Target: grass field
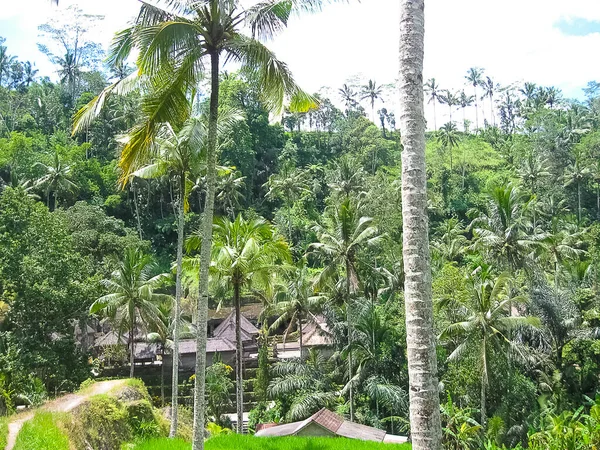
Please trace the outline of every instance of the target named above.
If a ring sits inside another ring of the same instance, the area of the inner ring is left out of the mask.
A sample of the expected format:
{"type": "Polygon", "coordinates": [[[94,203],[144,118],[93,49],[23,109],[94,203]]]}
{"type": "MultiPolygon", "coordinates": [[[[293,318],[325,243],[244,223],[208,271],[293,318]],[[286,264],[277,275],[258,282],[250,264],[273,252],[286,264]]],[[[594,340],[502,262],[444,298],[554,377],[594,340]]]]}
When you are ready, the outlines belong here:
{"type": "Polygon", "coordinates": [[[18,434],[14,450],[70,450],[69,440],[62,430],[57,425],[56,419],[51,412],[37,412],[32,420],[26,422],[18,434]]]}
{"type": "MultiPolygon", "coordinates": [[[[208,440],[205,446],[206,450],[385,450],[410,450],[411,446],[407,444],[400,445],[384,444],[337,438],[307,438],[295,437],[273,438],[258,438],[251,436],[227,435],[213,438],[208,440]]],[[[191,450],[191,444],[181,441],[165,439],[157,439],[138,444],[132,450],[191,450]]]]}
{"type": "Polygon", "coordinates": [[[8,429],[8,421],[9,421],[8,417],[0,417],[0,449],[4,449],[5,448],[7,443],[8,429]]]}

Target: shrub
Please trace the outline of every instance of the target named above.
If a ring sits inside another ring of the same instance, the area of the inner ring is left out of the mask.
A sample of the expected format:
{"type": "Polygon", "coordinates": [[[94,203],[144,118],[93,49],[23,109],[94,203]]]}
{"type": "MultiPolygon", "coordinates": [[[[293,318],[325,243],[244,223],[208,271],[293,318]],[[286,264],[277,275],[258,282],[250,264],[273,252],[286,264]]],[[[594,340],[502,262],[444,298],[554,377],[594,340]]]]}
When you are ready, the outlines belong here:
{"type": "Polygon", "coordinates": [[[4,449],[5,448],[7,443],[8,429],[8,418],[6,417],[0,417],[0,449],[4,449]]]}

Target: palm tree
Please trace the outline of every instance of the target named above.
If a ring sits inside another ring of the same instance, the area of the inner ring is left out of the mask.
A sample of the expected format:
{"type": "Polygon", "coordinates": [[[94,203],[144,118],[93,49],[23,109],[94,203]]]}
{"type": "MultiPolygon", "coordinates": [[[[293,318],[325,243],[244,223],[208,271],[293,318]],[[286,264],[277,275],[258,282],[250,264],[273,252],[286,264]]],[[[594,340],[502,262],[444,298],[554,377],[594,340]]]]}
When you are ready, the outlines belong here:
{"type": "Polygon", "coordinates": [[[465,313],[464,319],[450,325],[444,329],[440,336],[441,341],[453,342],[457,339],[459,343],[447,359],[451,361],[458,360],[468,352],[477,357],[481,379],[481,397],[480,401],[481,425],[485,428],[487,419],[486,400],[489,383],[490,361],[499,356],[507,356],[509,351],[516,356],[521,355],[518,345],[509,339],[511,332],[519,327],[539,326],[539,319],[528,316],[512,316],[511,308],[526,304],[525,297],[514,297],[510,295],[508,287],[510,279],[508,272],[503,273],[494,280],[491,276],[489,268],[478,267],[471,277],[472,296],[463,306],[465,313]]]}
{"type": "MultiPolygon", "coordinates": [[[[170,124],[165,124],[154,139],[154,143],[149,163],[132,173],[132,177],[147,178],[159,178],[167,175],[176,187],[177,235],[176,282],[176,293],[173,311],[173,348],[172,387],[172,404],[170,436],[174,437],[177,431],[178,414],[177,409],[178,400],[179,352],[180,321],[182,290],[182,272],[185,219],[185,211],[189,209],[188,198],[189,178],[200,171],[201,153],[205,146],[206,138],[206,116],[197,116],[187,120],[181,130],[177,134],[170,124]]],[[[131,167],[127,167],[126,171],[131,171],[131,167]]]]}
{"type": "Polygon", "coordinates": [[[437,131],[436,118],[436,102],[440,101],[440,89],[437,83],[435,78],[431,78],[426,82],[424,87],[426,92],[429,94],[428,104],[429,103],[433,102],[434,122],[434,131],[437,131]]]}
{"type": "Polygon", "coordinates": [[[338,91],[339,95],[341,96],[342,100],[345,105],[346,111],[348,111],[355,107],[358,103],[356,99],[357,94],[351,87],[345,84],[338,91]]]}
{"type": "Polygon", "coordinates": [[[551,217],[550,230],[542,234],[538,239],[541,244],[541,248],[550,260],[554,274],[554,287],[557,291],[560,288],[559,283],[560,265],[568,261],[578,260],[585,252],[581,248],[583,245],[582,236],[582,232],[578,231],[576,225],[562,222],[558,217],[551,217]]]}
{"type": "Polygon", "coordinates": [[[226,213],[230,214],[232,219],[235,219],[236,209],[240,208],[241,201],[245,198],[242,192],[245,186],[245,182],[244,181],[246,177],[242,176],[239,171],[230,171],[228,174],[220,178],[218,182],[218,188],[219,192],[216,197],[216,198],[223,206],[226,213]]]}
{"type": "Polygon", "coordinates": [[[295,202],[302,194],[310,192],[308,185],[307,172],[296,168],[292,164],[288,163],[284,165],[279,173],[271,175],[268,181],[265,185],[268,189],[266,196],[268,198],[280,198],[284,200],[287,208],[288,228],[288,240],[293,244],[292,227],[292,219],[291,215],[293,206],[295,202]]]}
{"type": "Polygon", "coordinates": [[[334,166],[328,186],[339,195],[345,198],[355,195],[360,196],[364,185],[365,172],[358,160],[349,154],[345,154],[333,162],[334,166]]]}
{"type": "Polygon", "coordinates": [[[476,113],[476,131],[479,131],[478,112],[477,91],[477,87],[481,85],[482,83],[483,70],[478,68],[470,68],[466,76],[465,77],[468,82],[473,86],[474,94],[474,98],[476,113]]]}
{"type": "Polygon", "coordinates": [[[536,195],[537,191],[537,183],[542,179],[551,175],[548,169],[548,165],[546,160],[542,160],[535,155],[533,151],[528,156],[525,160],[519,171],[519,173],[524,185],[529,187],[532,196],[536,195]]]}
{"type": "Polygon", "coordinates": [[[34,185],[45,188],[47,200],[47,207],[50,208],[50,193],[52,192],[54,199],[54,208],[58,208],[58,198],[60,193],[71,191],[77,188],[77,185],[70,180],[71,170],[70,166],[63,164],[57,151],[56,150],[51,164],[47,165],[40,162],[36,163],[35,166],[40,168],[46,173],[36,181],[34,185]]]}
{"type": "MultiPolygon", "coordinates": [[[[159,125],[166,122],[178,123],[189,108],[188,92],[195,91],[204,74],[204,60],[210,60],[210,94],[206,160],[207,190],[204,212],[198,304],[198,325],[193,450],[204,449],[203,425],[205,405],[204,393],[206,360],[205,356],[208,306],[208,284],[216,184],[217,142],[217,129],[219,114],[219,77],[222,61],[235,62],[256,75],[258,89],[267,109],[279,114],[283,108],[284,97],[289,97],[291,111],[305,111],[314,106],[314,99],[299,89],[286,65],[257,38],[270,38],[286,27],[291,14],[296,11],[317,9],[322,3],[318,0],[277,0],[258,3],[246,9],[240,1],[203,0],[191,3],[183,0],[171,0],[163,8],[144,3],[137,20],[131,27],[117,34],[109,60],[112,65],[125,61],[133,49],[138,51],[138,75],[145,76],[157,94],[155,100],[147,102],[149,113],[146,123],[137,127],[132,138],[124,148],[122,161],[139,159],[146,151],[159,125]],[[251,36],[244,34],[245,29],[251,31],[251,36]]],[[[110,94],[125,90],[132,81],[128,78],[108,87],[76,116],[76,130],[90,123],[110,94]]]]}
{"type": "Polygon", "coordinates": [[[475,97],[471,95],[467,95],[464,90],[462,90],[459,96],[458,101],[461,108],[462,108],[463,118],[464,130],[466,134],[468,131],[466,116],[466,108],[471,106],[472,105],[475,98],[475,97]]]}
{"type": "Polygon", "coordinates": [[[35,80],[35,78],[39,70],[33,68],[33,66],[30,61],[26,61],[23,65],[24,75],[23,84],[27,87],[29,87],[35,80]]]}
{"type": "Polygon", "coordinates": [[[490,101],[490,114],[492,118],[493,124],[495,127],[495,123],[494,106],[493,99],[495,91],[498,87],[488,75],[485,80],[482,84],[484,91],[482,98],[488,97],[490,101]]]}
{"type": "Polygon", "coordinates": [[[580,225],[582,220],[582,204],[581,193],[582,184],[589,178],[590,174],[589,168],[584,166],[581,155],[578,152],[575,156],[573,163],[569,164],[566,169],[564,175],[565,187],[575,185],[577,192],[577,212],[578,225],[580,225]]]}
{"type": "Polygon", "coordinates": [[[302,261],[293,273],[285,290],[278,293],[271,312],[279,317],[271,325],[270,330],[277,330],[283,323],[290,322],[286,330],[284,336],[284,342],[287,335],[291,329],[295,326],[299,335],[299,347],[301,360],[304,359],[303,344],[303,322],[314,322],[314,313],[321,303],[322,297],[314,294],[314,284],[311,278],[305,261],[302,261]]]}
{"type": "Polygon", "coordinates": [[[458,146],[460,139],[457,129],[456,125],[452,122],[448,122],[439,129],[437,138],[445,150],[449,152],[450,160],[450,169],[452,172],[453,166],[452,149],[458,146]]]}
{"type": "MultiPolygon", "coordinates": [[[[3,80],[9,81],[10,75],[10,71],[11,67],[16,60],[16,57],[9,55],[7,47],[0,45],[0,86],[2,86],[3,80]]],[[[2,40],[4,39],[0,40],[0,44],[4,41],[2,40]]]]}
{"type": "Polygon", "coordinates": [[[471,224],[474,235],[474,249],[486,252],[490,259],[498,262],[505,267],[516,270],[525,266],[536,246],[536,242],[531,235],[532,226],[527,213],[527,197],[511,184],[495,188],[490,195],[487,208],[479,217],[475,218],[471,224]]]}
{"type": "Polygon", "coordinates": [[[449,90],[444,90],[444,94],[439,96],[440,102],[448,105],[449,109],[449,122],[453,124],[452,117],[452,113],[454,107],[460,104],[460,99],[453,93],[449,90]]]}
{"type": "MultiPolygon", "coordinates": [[[[325,265],[317,279],[316,284],[321,287],[337,276],[340,268],[344,269],[344,275],[342,279],[348,331],[348,345],[353,341],[352,319],[351,315],[352,301],[358,291],[359,283],[356,265],[356,254],[362,248],[374,245],[383,238],[373,224],[373,219],[359,216],[359,207],[351,198],[346,197],[339,204],[327,209],[325,218],[327,226],[316,225],[314,228],[319,242],[314,243],[309,246],[309,250],[321,258],[325,265]]],[[[354,421],[353,389],[350,385],[350,420],[354,421]]],[[[352,379],[352,355],[350,354],[348,360],[348,371],[349,379],[352,379]]]]}
{"type": "Polygon", "coordinates": [[[436,343],[433,327],[433,313],[428,228],[425,156],[425,128],[423,94],[424,14],[424,0],[400,0],[399,98],[399,118],[401,139],[403,147],[402,158],[403,255],[405,275],[405,301],[410,403],[410,423],[414,450],[441,450],[441,426],[437,374],[436,343]]]}
{"type": "Polygon", "coordinates": [[[269,395],[273,398],[280,398],[284,396],[294,396],[286,414],[286,419],[292,421],[302,420],[324,407],[329,407],[334,404],[338,396],[335,383],[331,376],[332,370],[330,360],[316,349],[310,349],[306,361],[292,360],[279,362],[273,365],[272,372],[275,377],[271,382],[268,389],[269,395]]]}
{"type": "MultiPolygon", "coordinates": [[[[286,263],[290,259],[289,249],[287,243],[275,235],[274,228],[268,222],[261,218],[246,220],[239,214],[234,221],[224,218],[216,218],[214,222],[214,243],[212,253],[211,271],[215,283],[233,290],[233,297],[236,319],[236,389],[238,424],[238,432],[242,433],[243,419],[243,346],[240,327],[242,290],[268,286],[272,281],[272,273],[276,268],[282,270],[282,263],[286,263]]],[[[189,237],[187,245],[188,250],[202,250],[204,243],[200,232],[189,237]]]]}
{"type": "Polygon", "coordinates": [[[546,89],[545,90],[545,96],[546,104],[552,109],[556,103],[560,102],[561,93],[560,89],[554,87],[550,87],[546,89]]]}
{"type": "Polygon", "coordinates": [[[374,123],[376,122],[375,117],[374,108],[374,104],[376,100],[381,100],[382,92],[381,86],[377,86],[376,82],[373,80],[369,80],[367,84],[362,86],[361,91],[361,100],[368,99],[371,106],[372,112],[372,119],[374,123]]]}
{"type": "Polygon", "coordinates": [[[68,51],[62,58],[57,58],[57,62],[60,66],[58,73],[61,83],[66,85],[72,101],[75,99],[77,83],[80,75],[80,66],[75,56],[72,52],[68,51]]]}
{"type": "Polygon", "coordinates": [[[110,279],[106,279],[101,282],[109,293],[97,299],[90,307],[90,315],[102,312],[116,324],[120,333],[129,330],[130,362],[130,378],[134,377],[134,344],[135,334],[138,324],[158,329],[163,326],[159,304],[172,300],[170,296],[156,293],[155,290],[159,288],[168,277],[167,273],[154,276],[151,274],[157,269],[151,256],[143,253],[139,248],[127,248],[123,260],[119,262],[118,267],[112,274],[110,279]]]}

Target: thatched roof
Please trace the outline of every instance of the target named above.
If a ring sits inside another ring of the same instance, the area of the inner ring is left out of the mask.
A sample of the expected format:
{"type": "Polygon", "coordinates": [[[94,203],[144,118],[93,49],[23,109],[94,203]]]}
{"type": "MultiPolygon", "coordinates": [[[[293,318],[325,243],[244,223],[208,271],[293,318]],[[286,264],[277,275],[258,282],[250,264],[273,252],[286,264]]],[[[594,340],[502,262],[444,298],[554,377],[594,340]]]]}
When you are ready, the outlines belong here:
{"type": "MultiPolygon", "coordinates": [[[[263,309],[261,303],[251,303],[242,305],[240,309],[243,316],[251,320],[256,321],[260,315],[263,309]]],[[[208,312],[208,320],[222,320],[226,318],[234,311],[234,307],[222,307],[218,309],[210,309],[208,312]]]]}
{"type": "Polygon", "coordinates": [[[303,345],[306,347],[316,347],[333,345],[333,341],[329,327],[322,316],[315,316],[316,321],[309,323],[303,330],[303,345]]]}
{"type": "MultiPolygon", "coordinates": [[[[213,337],[218,338],[223,338],[235,342],[236,338],[235,327],[236,329],[236,324],[235,311],[232,311],[222,323],[217,327],[215,329],[213,333],[213,337]]],[[[242,341],[249,341],[259,334],[259,330],[242,314],[240,317],[240,328],[242,341]]]]}
{"type": "MultiPolygon", "coordinates": [[[[234,343],[228,339],[222,338],[208,338],[207,341],[207,353],[228,352],[234,352],[236,348],[234,343]]],[[[192,340],[184,340],[180,341],[179,346],[179,352],[181,355],[186,354],[196,354],[196,339],[192,340]]]]}
{"type": "Polygon", "coordinates": [[[94,347],[100,347],[109,346],[121,344],[122,345],[128,345],[128,339],[124,335],[120,335],[115,331],[111,331],[102,335],[95,340],[94,347]]]}
{"type": "Polygon", "coordinates": [[[258,437],[275,436],[287,436],[301,434],[302,430],[311,424],[315,424],[327,431],[333,436],[337,436],[368,441],[402,443],[407,441],[407,437],[399,436],[389,435],[383,430],[347,421],[342,417],[324,408],[312,416],[303,421],[265,428],[262,429],[254,435],[258,437]]]}

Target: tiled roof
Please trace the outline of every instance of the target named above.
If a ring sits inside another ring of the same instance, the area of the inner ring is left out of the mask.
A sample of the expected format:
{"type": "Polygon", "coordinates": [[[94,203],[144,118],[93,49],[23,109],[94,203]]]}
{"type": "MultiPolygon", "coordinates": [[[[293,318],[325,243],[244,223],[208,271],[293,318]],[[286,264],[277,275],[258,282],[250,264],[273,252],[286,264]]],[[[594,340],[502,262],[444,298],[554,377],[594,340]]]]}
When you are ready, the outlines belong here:
{"type": "Polygon", "coordinates": [[[273,436],[283,436],[296,435],[304,428],[310,424],[315,423],[329,431],[334,435],[354,439],[379,442],[396,442],[400,443],[408,441],[406,437],[400,436],[389,435],[383,430],[347,421],[340,416],[324,408],[312,416],[303,421],[286,424],[262,429],[254,435],[258,437],[273,436]]]}
{"type": "Polygon", "coordinates": [[[340,427],[344,422],[344,419],[338,415],[324,408],[318,412],[311,417],[313,421],[334,433],[336,433],[340,427]]]}

